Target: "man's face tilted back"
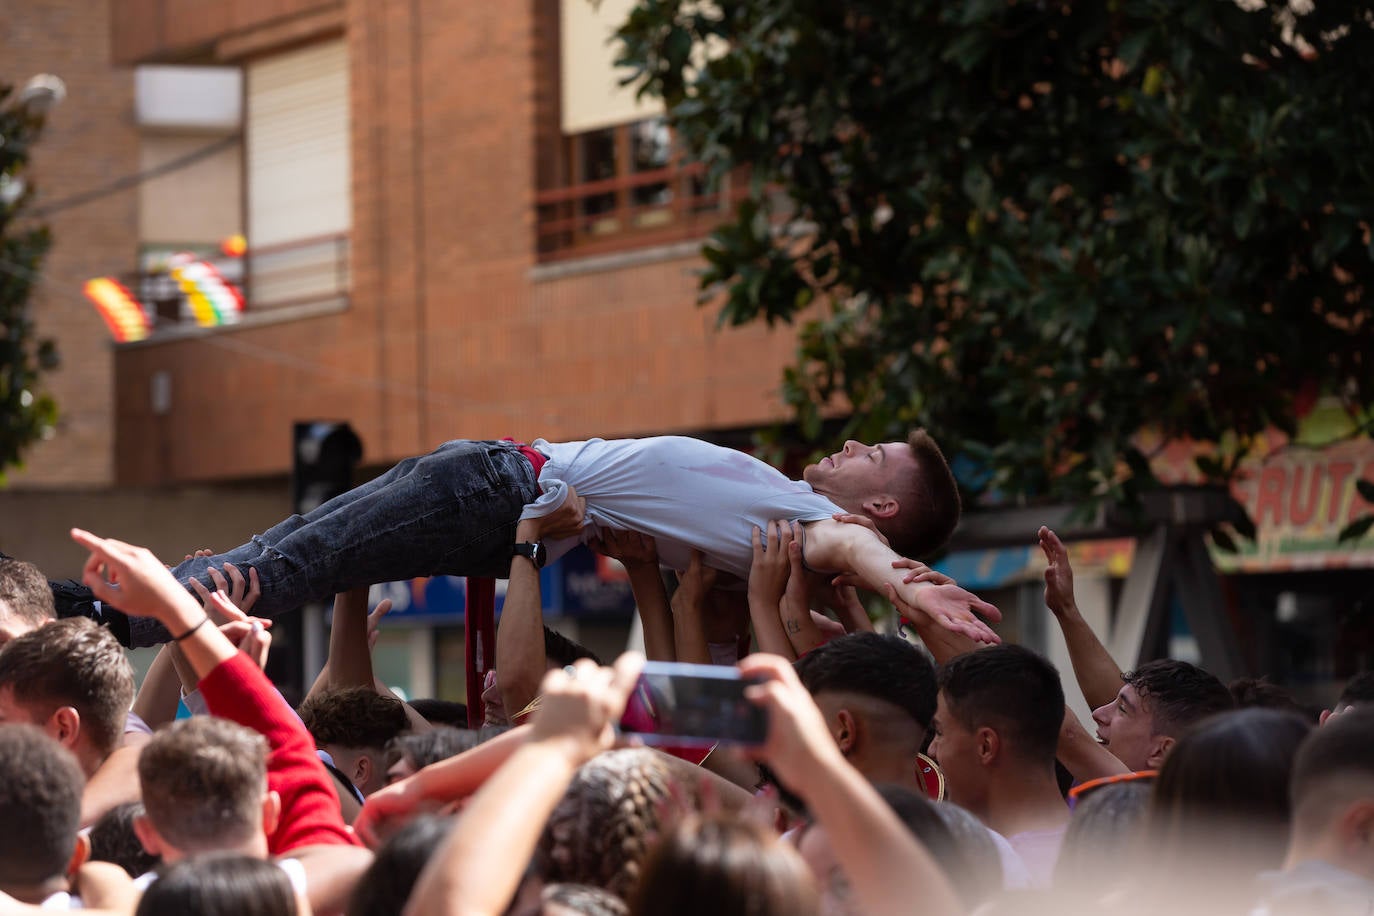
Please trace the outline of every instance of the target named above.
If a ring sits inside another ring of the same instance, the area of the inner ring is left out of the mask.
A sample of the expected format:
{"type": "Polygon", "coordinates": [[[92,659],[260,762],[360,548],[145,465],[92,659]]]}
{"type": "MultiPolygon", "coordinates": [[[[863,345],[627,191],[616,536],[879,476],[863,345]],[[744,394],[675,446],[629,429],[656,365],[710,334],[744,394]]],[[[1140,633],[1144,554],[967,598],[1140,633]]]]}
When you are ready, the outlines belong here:
{"type": "Polygon", "coordinates": [[[1112,702],[1094,710],[1092,715],[1097,727],[1097,739],[1132,771],[1140,771],[1155,768],[1161,763],[1164,751],[1162,744],[1163,736],[1156,734],[1153,709],[1147,697],[1142,697],[1133,685],[1125,684],[1112,702]]]}
{"type": "Polygon", "coordinates": [[[1115,700],[1093,711],[1100,742],[1133,771],[1158,769],[1178,738],[1193,724],[1211,715],[1232,709],[1234,705],[1230,692],[1215,676],[1187,662],[1160,658],[1123,675],[1124,682],[1115,700]]]}
{"type": "Polygon", "coordinates": [[[896,500],[894,481],[911,478],[916,472],[918,466],[910,448],[905,442],[889,442],[871,446],[849,439],[841,450],[803,469],[803,479],[817,492],[827,497],[850,512],[874,515],[874,503],[884,497],[896,500]]]}

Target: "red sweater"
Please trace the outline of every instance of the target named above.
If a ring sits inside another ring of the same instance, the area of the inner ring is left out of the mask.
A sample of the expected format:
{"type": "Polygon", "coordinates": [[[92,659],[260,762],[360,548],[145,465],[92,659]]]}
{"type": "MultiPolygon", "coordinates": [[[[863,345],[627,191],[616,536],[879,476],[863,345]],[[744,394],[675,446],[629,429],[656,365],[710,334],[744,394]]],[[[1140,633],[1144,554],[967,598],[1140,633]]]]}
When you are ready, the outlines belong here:
{"type": "Polygon", "coordinates": [[[311,844],[362,845],[341,818],[340,803],[329,774],[316,754],[314,741],[297,716],[260,669],[242,652],[220,664],[197,685],[211,713],[249,727],[266,737],[270,747],[267,765],[268,788],[280,794],[281,813],[277,829],[268,836],[269,850],[274,857],[311,844]]]}

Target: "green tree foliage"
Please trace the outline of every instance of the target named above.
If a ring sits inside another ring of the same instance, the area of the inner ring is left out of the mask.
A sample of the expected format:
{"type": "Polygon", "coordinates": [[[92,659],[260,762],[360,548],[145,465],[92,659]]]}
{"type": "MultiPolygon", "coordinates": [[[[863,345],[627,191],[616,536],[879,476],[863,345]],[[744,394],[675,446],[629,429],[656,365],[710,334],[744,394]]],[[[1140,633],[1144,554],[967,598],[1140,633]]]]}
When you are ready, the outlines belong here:
{"type": "Polygon", "coordinates": [[[38,277],[41,260],[51,244],[47,229],[24,217],[24,210],[34,190],[26,175],[30,151],[42,128],[42,116],[15,101],[11,87],[0,84],[0,483],[4,482],[5,468],[20,465],[23,449],[51,429],[56,417],[56,408],[51,398],[37,390],[40,372],[56,366],[56,351],[51,341],[37,341],[27,304],[38,277]]]}
{"type": "Polygon", "coordinates": [[[1144,426],[1216,446],[1199,467],[1211,479],[1226,480],[1256,433],[1271,425],[1294,433],[1296,396],[1318,390],[1339,395],[1366,431],[1374,392],[1374,320],[1367,295],[1374,277],[1374,2],[1325,3],[1297,16],[1285,0],[1106,0],[1100,3],[902,0],[641,0],[618,33],[622,61],[644,93],[664,96],[680,143],[716,175],[747,165],[752,194],[704,246],[703,298],[724,291],[723,323],[803,320],[796,363],[786,374],[784,392],[809,436],[827,411],[849,416],[846,433],[872,440],[920,424],[987,471],[974,489],[995,489],[1010,499],[1106,497],[1126,501],[1154,482],[1136,436],[1144,426]]]}

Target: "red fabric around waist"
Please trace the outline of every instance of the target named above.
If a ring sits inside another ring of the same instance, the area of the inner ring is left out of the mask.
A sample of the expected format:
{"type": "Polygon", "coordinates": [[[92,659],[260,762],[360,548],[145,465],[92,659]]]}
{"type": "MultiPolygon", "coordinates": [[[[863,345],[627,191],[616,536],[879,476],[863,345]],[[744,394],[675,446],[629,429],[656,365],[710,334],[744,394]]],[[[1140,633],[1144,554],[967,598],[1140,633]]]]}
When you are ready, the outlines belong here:
{"type": "Polygon", "coordinates": [[[547,458],[536,450],[524,443],[516,442],[512,437],[503,437],[502,441],[512,442],[531,464],[537,479],[542,470],[542,468],[547,461],[547,458]]]}

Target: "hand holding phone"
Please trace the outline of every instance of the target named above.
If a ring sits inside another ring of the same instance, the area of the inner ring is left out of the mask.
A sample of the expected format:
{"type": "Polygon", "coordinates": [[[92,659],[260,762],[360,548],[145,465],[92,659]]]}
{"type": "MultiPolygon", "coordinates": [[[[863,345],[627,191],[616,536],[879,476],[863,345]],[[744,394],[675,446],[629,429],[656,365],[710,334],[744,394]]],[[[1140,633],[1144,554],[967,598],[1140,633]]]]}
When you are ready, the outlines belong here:
{"type": "Polygon", "coordinates": [[[745,696],[746,688],[756,681],[746,678],[735,667],[652,661],[645,663],[620,723],[619,730],[623,735],[632,735],[649,745],[708,746],[719,743],[753,746],[764,744],[768,734],[768,719],[766,711],[745,696]]]}

